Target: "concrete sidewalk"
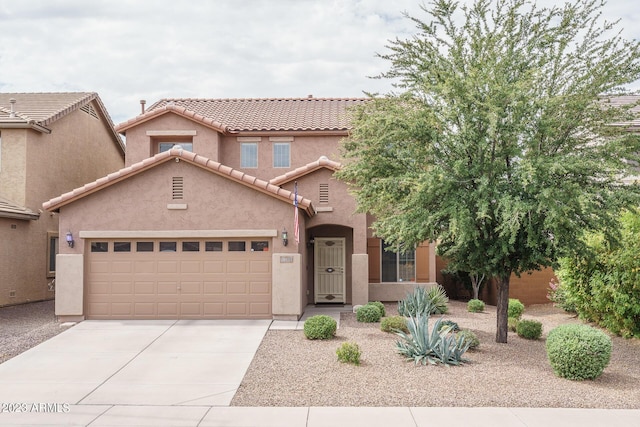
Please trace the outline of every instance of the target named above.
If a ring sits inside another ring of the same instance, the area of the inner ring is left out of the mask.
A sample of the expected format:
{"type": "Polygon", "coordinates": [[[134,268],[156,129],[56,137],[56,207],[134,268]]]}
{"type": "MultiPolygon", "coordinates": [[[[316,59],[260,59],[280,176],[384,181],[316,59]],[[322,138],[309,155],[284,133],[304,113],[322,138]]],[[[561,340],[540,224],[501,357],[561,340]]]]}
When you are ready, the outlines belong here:
{"type": "Polygon", "coordinates": [[[543,408],[426,408],[392,407],[377,408],[357,407],[231,407],[185,406],[72,405],[58,408],[59,412],[41,412],[0,414],[0,425],[5,426],[155,426],[234,427],[337,427],[342,426],[359,427],[431,427],[443,425],[485,427],[628,427],[640,425],[640,410],[561,409],[543,408]]]}

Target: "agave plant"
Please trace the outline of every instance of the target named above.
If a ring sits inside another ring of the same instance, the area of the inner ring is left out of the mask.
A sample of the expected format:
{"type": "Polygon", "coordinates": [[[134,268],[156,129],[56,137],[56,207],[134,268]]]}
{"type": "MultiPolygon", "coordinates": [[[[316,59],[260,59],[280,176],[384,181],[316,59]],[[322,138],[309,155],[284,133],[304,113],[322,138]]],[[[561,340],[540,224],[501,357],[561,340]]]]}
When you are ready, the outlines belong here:
{"type": "Polygon", "coordinates": [[[417,316],[407,318],[407,324],[408,334],[401,331],[395,333],[402,339],[396,342],[396,349],[398,353],[404,356],[408,359],[413,360],[415,364],[421,363],[425,365],[429,363],[433,364],[442,363],[446,365],[459,365],[467,361],[463,358],[463,354],[468,350],[470,343],[462,337],[457,338],[455,334],[450,333],[453,327],[450,325],[441,325],[441,319],[437,319],[430,332],[428,322],[430,316],[421,314],[417,316]]]}
{"type": "Polygon", "coordinates": [[[400,315],[407,317],[413,317],[420,315],[442,314],[447,312],[447,308],[448,298],[444,289],[440,284],[427,290],[422,287],[416,287],[413,292],[408,294],[404,299],[398,302],[398,311],[400,315]]]}

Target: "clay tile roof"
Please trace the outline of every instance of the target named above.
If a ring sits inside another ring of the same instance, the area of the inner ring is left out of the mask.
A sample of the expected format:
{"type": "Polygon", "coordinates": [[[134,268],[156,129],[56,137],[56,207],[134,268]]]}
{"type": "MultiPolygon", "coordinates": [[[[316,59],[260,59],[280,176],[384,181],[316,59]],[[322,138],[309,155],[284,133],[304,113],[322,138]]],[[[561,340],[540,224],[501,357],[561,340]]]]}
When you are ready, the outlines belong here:
{"type": "MultiPolygon", "coordinates": [[[[194,153],[177,148],[172,149],[161,153],[101,178],[43,203],[43,209],[50,211],[55,211],[66,205],[109,186],[161,164],[177,158],[256,190],[286,202],[290,201],[292,205],[295,196],[293,192],[281,188],[270,183],[251,176],[194,153]]],[[[298,206],[311,217],[316,213],[309,199],[298,196],[298,206]]]]}
{"type": "Polygon", "coordinates": [[[95,99],[100,111],[100,115],[104,117],[113,135],[114,140],[124,154],[125,148],[122,139],[115,131],[113,122],[99,96],[94,92],[63,92],[58,93],[0,93],[0,128],[12,124],[24,124],[42,132],[49,133],[48,125],[76,110],[84,108],[95,99]],[[13,105],[13,115],[12,111],[11,98],[16,101],[13,105]]]}
{"type": "Polygon", "coordinates": [[[0,198],[0,217],[4,218],[8,218],[30,220],[36,220],[39,218],[39,214],[34,212],[27,208],[16,204],[4,198],[0,198]]]}
{"type": "Polygon", "coordinates": [[[317,160],[294,170],[290,171],[283,175],[274,178],[269,181],[271,184],[279,186],[297,179],[303,176],[313,172],[321,168],[326,168],[334,171],[338,170],[342,167],[341,163],[329,159],[325,156],[322,156],[317,160]]]}
{"type": "Polygon", "coordinates": [[[350,127],[348,113],[350,107],[368,102],[366,98],[308,98],[233,99],[163,99],[151,105],[145,113],[116,127],[117,131],[122,132],[150,118],[154,114],[164,113],[172,108],[173,112],[215,125],[224,132],[233,133],[259,131],[347,131],[350,127]]]}

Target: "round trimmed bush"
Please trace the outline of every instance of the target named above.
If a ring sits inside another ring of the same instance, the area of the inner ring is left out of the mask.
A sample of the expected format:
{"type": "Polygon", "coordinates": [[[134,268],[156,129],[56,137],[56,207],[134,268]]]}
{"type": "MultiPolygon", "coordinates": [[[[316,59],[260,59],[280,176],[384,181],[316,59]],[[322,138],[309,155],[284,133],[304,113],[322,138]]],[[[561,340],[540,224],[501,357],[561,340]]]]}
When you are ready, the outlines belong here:
{"type": "Polygon", "coordinates": [[[311,340],[318,339],[330,339],[335,335],[337,328],[337,322],[332,317],[325,315],[317,315],[309,318],[305,321],[303,330],[306,337],[311,340]]]}
{"type": "Polygon", "coordinates": [[[587,325],[579,324],[565,324],[557,327],[549,332],[546,342],[547,355],[554,372],[557,376],[573,380],[595,379],[600,376],[610,360],[611,354],[611,339],[603,332],[587,325]]]}
{"type": "Polygon", "coordinates": [[[408,334],[409,332],[406,323],[406,319],[402,316],[395,315],[397,316],[391,316],[383,318],[381,322],[381,330],[385,332],[393,332],[402,331],[408,334]]]}
{"type": "Polygon", "coordinates": [[[372,305],[376,306],[379,310],[381,314],[381,317],[385,317],[386,316],[386,312],[385,307],[383,303],[379,301],[372,301],[374,302],[370,302],[366,305],[372,305]]]}
{"type": "Polygon", "coordinates": [[[466,342],[467,341],[471,343],[469,348],[470,350],[474,350],[478,348],[480,344],[479,340],[476,335],[473,331],[466,329],[464,329],[456,333],[457,340],[458,338],[459,340],[462,336],[466,342]]]}
{"type": "Polygon", "coordinates": [[[381,318],[381,313],[378,307],[374,305],[368,305],[361,306],[356,312],[356,319],[358,322],[371,323],[379,322],[381,318]]]}
{"type": "Polygon", "coordinates": [[[540,338],[542,334],[542,323],[538,321],[532,320],[521,320],[517,324],[516,329],[517,335],[521,337],[527,339],[536,340],[540,338]]]}
{"type": "Polygon", "coordinates": [[[523,304],[517,299],[511,299],[510,297],[508,305],[508,316],[509,318],[513,318],[520,319],[525,308],[523,304]]]}
{"type": "Polygon", "coordinates": [[[360,365],[360,361],[361,351],[357,343],[353,342],[344,342],[336,351],[337,357],[338,355],[338,360],[344,363],[350,363],[356,365],[360,365]]]}
{"type": "Polygon", "coordinates": [[[485,303],[482,301],[478,299],[472,299],[468,301],[467,308],[468,312],[476,313],[479,312],[483,312],[485,308],[485,303]]]}

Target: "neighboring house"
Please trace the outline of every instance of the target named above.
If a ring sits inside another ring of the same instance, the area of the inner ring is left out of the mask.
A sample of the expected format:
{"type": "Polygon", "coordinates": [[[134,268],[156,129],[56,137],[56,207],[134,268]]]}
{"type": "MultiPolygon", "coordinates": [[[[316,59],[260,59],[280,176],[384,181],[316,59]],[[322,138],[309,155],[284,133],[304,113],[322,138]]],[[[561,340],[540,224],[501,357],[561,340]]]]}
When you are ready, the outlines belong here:
{"type": "Polygon", "coordinates": [[[41,211],[43,202],[123,166],[125,149],[121,138],[116,132],[104,106],[97,93],[0,93],[0,306],[52,299],[55,293],[56,259],[60,239],[65,239],[65,229],[59,234],[58,214],[41,211]]]}
{"type": "Polygon", "coordinates": [[[152,105],[140,115],[116,127],[127,139],[126,167],[44,203],[46,211],[59,213],[61,233],[71,229],[77,245],[59,247],[56,311],[61,320],[87,319],[260,318],[299,319],[307,303],[363,304],[370,300],[399,300],[418,283],[436,283],[436,259],[433,245],[425,245],[406,255],[383,251],[384,243],[371,235],[369,215],[356,212],[356,204],[345,183],[333,179],[333,173],[340,168],[340,141],[349,131],[348,108],[364,103],[365,99],[308,99],[164,99],[152,105]],[[294,216],[298,209],[299,243],[295,242],[294,216]]]}

